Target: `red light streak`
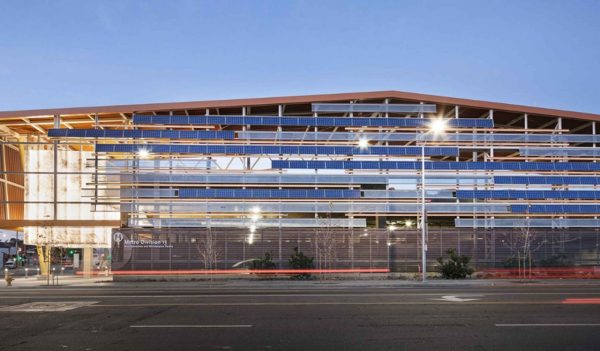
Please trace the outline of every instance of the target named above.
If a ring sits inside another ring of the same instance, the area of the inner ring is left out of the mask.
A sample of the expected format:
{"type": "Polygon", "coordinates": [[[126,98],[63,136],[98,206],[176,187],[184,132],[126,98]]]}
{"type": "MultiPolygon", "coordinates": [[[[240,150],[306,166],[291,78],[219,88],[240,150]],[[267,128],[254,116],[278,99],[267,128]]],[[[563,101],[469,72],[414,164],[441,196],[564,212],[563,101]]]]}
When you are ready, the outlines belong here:
{"type": "Polygon", "coordinates": [[[479,272],[484,274],[486,278],[499,279],[600,279],[600,269],[593,267],[554,267],[550,268],[543,268],[521,269],[520,271],[516,268],[508,268],[484,269],[479,272]]]}
{"type": "Polygon", "coordinates": [[[564,300],[561,302],[564,304],[600,304],[600,298],[568,298],[564,300]]]}
{"type": "MultiPolygon", "coordinates": [[[[333,274],[356,273],[388,273],[391,271],[386,268],[376,268],[372,269],[293,269],[271,270],[258,269],[254,270],[179,270],[175,271],[153,270],[134,270],[130,271],[126,270],[122,270],[112,271],[111,274],[116,275],[213,275],[217,274],[232,275],[261,274],[333,274]]],[[[82,274],[79,271],[78,274],[82,274]]]]}

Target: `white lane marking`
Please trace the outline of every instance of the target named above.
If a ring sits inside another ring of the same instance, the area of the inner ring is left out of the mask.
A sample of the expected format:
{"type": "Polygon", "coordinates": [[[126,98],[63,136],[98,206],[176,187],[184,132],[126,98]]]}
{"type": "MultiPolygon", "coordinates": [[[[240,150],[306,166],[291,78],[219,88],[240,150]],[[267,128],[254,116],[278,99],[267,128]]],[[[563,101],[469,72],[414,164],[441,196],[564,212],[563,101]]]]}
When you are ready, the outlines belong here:
{"type": "Polygon", "coordinates": [[[600,327],[600,323],[564,323],[554,324],[544,323],[540,323],[538,324],[495,324],[496,327],[578,327],[582,326],[595,327],[600,327]]]}
{"type": "MultiPolygon", "coordinates": [[[[379,294],[361,293],[339,294],[243,294],[231,295],[209,294],[193,294],[187,295],[183,294],[171,295],[129,295],[125,294],[121,295],[28,295],[6,296],[0,292],[1,299],[27,299],[36,298],[59,299],[82,298],[116,298],[120,299],[125,298],[210,298],[214,297],[223,298],[248,297],[340,297],[371,297],[383,297],[388,296],[392,297],[411,296],[439,296],[441,293],[391,293],[379,294]]],[[[555,295],[592,295],[596,296],[598,292],[550,292],[530,293],[508,292],[494,293],[496,292],[485,292],[485,295],[468,295],[471,296],[511,296],[520,295],[525,296],[546,295],[550,296],[555,295]]],[[[451,296],[462,295],[456,292],[456,295],[448,295],[451,296]]]]}
{"type": "MultiPolygon", "coordinates": [[[[445,296],[441,296],[443,297],[436,299],[432,299],[435,300],[451,302],[466,302],[479,300],[480,299],[472,298],[462,298],[452,295],[447,295],[445,296]]],[[[482,295],[478,295],[476,296],[480,296],[482,295]]]]}
{"type": "MultiPolygon", "coordinates": [[[[402,302],[264,302],[246,303],[242,302],[224,303],[150,303],[128,304],[97,304],[90,307],[109,308],[113,308],[117,307],[124,308],[174,306],[198,306],[202,307],[219,306],[225,307],[240,306],[308,306],[331,305],[356,305],[360,306],[365,305],[383,306],[390,305],[438,305],[447,304],[447,302],[425,301],[406,301],[402,302]]],[[[471,302],[463,302],[466,304],[491,305],[539,305],[560,304],[560,302],[552,301],[547,301],[543,302],[537,301],[490,301],[486,302],[482,301],[475,301],[471,302]]]]}
{"type": "Polygon", "coordinates": [[[34,302],[17,305],[2,307],[0,311],[7,312],[62,312],[78,308],[92,305],[98,303],[98,301],[65,301],[63,302],[34,302]]]}
{"type": "Polygon", "coordinates": [[[130,328],[248,328],[252,327],[252,325],[131,325],[130,328]]]}

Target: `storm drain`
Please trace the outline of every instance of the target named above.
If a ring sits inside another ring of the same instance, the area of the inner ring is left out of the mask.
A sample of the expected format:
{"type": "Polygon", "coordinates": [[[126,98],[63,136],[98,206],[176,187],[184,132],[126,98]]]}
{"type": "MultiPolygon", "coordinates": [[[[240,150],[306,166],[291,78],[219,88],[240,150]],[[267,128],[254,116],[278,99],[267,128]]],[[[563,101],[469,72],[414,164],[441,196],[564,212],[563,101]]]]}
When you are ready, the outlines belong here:
{"type": "Polygon", "coordinates": [[[0,311],[5,312],[62,312],[70,310],[91,305],[98,303],[98,301],[74,301],[62,302],[34,302],[0,308],[0,311]]]}

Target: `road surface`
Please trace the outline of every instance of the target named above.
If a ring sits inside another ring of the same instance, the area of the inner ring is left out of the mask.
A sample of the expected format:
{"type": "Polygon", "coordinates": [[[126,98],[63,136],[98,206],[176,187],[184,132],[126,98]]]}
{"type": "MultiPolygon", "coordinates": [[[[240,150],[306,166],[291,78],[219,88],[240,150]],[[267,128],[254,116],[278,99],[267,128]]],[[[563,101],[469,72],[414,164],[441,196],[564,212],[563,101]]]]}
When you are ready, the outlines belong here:
{"type": "Polygon", "coordinates": [[[82,287],[1,289],[0,294],[0,350],[9,350],[311,350],[600,350],[600,284],[533,284],[497,286],[337,287],[333,284],[285,288],[210,287],[203,283],[188,284],[147,283],[131,286],[82,287]]]}

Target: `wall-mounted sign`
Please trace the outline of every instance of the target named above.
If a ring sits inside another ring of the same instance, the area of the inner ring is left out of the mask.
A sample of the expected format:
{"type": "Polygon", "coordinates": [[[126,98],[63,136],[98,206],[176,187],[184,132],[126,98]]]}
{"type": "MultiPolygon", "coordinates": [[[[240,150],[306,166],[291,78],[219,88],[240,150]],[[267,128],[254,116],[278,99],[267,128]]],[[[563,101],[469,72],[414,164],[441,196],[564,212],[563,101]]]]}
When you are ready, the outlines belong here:
{"type": "Polygon", "coordinates": [[[171,248],[174,246],[166,240],[141,239],[137,240],[127,239],[123,240],[125,247],[138,248],[171,248]]]}

